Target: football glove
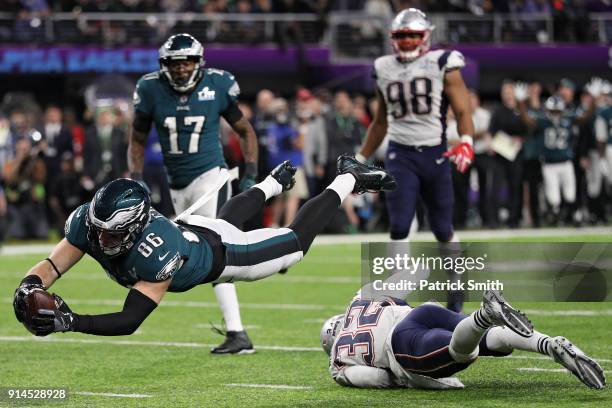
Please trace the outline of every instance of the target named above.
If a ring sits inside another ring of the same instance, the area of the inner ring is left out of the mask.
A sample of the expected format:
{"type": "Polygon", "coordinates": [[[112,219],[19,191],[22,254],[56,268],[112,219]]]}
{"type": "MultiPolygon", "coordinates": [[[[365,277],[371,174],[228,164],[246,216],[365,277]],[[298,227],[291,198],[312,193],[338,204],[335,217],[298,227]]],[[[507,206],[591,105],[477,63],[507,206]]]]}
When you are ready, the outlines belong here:
{"type": "Polygon", "coordinates": [[[605,81],[598,77],[594,77],[585,85],[584,89],[595,98],[599,97],[600,96],[605,85],[605,81]]]}
{"type": "Polygon", "coordinates": [[[34,329],[37,336],[44,336],[56,332],[61,332],[74,331],[76,321],[72,311],[59,295],[53,294],[59,309],[54,310],[44,309],[39,309],[37,316],[32,318],[32,328],[34,329]]]}
{"type": "Polygon", "coordinates": [[[469,168],[473,161],[474,154],[471,141],[471,137],[467,136],[462,136],[462,142],[449,150],[442,155],[449,158],[456,166],[457,170],[461,173],[465,173],[469,168]]]}
{"type": "Polygon", "coordinates": [[[528,88],[528,84],[523,82],[516,82],[513,87],[514,95],[517,101],[520,102],[527,100],[529,96],[528,88]]]}
{"type": "Polygon", "coordinates": [[[41,278],[35,275],[30,275],[23,279],[19,287],[15,290],[14,297],[13,305],[16,318],[19,322],[23,322],[27,311],[27,306],[25,300],[32,291],[34,289],[40,289],[45,290],[41,278]]]}
{"type": "Polygon", "coordinates": [[[256,184],[257,174],[257,169],[256,164],[252,163],[246,163],[245,170],[244,174],[239,183],[239,188],[240,192],[243,192],[254,186],[256,184]]]}

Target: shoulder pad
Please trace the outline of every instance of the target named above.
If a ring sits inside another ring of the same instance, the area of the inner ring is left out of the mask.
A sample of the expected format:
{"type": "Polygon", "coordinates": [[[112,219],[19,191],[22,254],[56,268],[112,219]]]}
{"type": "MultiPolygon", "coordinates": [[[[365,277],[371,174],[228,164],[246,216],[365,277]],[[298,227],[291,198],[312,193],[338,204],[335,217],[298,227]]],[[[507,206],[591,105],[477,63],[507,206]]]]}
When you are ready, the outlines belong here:
{"type": "Polygon", "coordinates": [[[152,72],[144,75],[140,78],[143,80],[150,80],[159,79],[159,72],[155,71],[157,72],[152,72]]]}
{"type": "Polygon", "coordinates": [[[72,228],[80,223],[85,222],[87,212],[89,207],[89,203],[80,206],[71,213],[67,220],[65,224],[65,235],[69,235],[72,228]]]}
{"type": "Polygon", "coordinates": [[[454,50],[450,50],[442,53],[438,61],[440,69],[444,71],[447,71],[455,69],[462,69],[465,65],[465,59],[462,53],[458,51],[454,50]]]}

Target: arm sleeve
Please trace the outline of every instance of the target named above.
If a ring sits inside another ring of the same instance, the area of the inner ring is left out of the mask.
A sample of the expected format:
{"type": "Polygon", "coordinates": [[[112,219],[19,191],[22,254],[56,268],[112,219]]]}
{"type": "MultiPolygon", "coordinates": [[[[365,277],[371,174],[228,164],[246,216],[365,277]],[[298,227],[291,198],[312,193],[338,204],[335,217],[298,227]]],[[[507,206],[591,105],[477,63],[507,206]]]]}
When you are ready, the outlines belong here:
{"type": "Polygon", "coordinates": [[[227,108],[220,114],[225,118],[227,122],[231,125],[235,123],[243,117],[243,114],[235,100],[231,100],[227,108]]]}
{"type": "Polygon", "coordinates": [[[385,369],[367,366],[348,366],[338,371],[334,376],[334,380],[340,385],[360,388],[388,388],[397,387],[398,383],[396,382],[392,373],[385,369]]]}
{"type": "Polygon", "coordinates": [[[134,114],[133,124],[133,128],[137,131],[144,134],[148,134],[151,128],[152,118],[148,115],[140,111],[136,111],[134,114]]]}
{"type": "Polygon", "coordinates": [[[137,290],[131,289],[128,294],[121,312],[97,315],[81,315],[73,314],[76,320],[75,327],[75,331],[90,334],[106,336],[128,335],[133,333],[158,305],[151,299],[137,290]]]}

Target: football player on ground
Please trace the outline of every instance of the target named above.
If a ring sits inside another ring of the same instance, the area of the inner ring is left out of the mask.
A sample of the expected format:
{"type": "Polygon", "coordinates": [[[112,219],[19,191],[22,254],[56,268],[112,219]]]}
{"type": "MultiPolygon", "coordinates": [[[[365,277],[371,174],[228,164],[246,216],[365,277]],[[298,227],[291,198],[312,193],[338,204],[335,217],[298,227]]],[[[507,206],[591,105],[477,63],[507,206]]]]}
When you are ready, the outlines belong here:
{"type": "Polygon", "coordinates": [[[330,372],[336,382],[344,386],[375,388],[406,387],[410,388],[443,389],[463,388],[461,381],[452,375],[467,368],[480,356],[508,356],[515,350],[524,350],[546,355],[566,368],[588,387],[598,389],[605,388],[605,375],[599,364],[566,339],[560,336],[552,338],[535,330],[524,314],[516,310],[496,291],[486,291],[483,297],[482,306],[470,315],[460,314],[446,309],[437,304],[428,303],[412,308],[401,300],[389,297],[378,300],[361,299],[360,295],[355,297],[343,315],[334,316],[326,321],[321,330],[321,345],[329,356],[330,372]]]}
{"type": "MultiPolygon", "coordinates": [[[[395,54],[378,58],[374,64],[374,74],[377,86],[378,109],[357,159],[363,162],[374,154],[385,137],[389,136],[389,144],[386,156],[386,167],[395,177],[399,187],[386,197],[390,218],[390,235],[392,240],[403,240],[407,238],[415,213],[417,201],[420,195],[426,206],[431,230],[439,242],[458,242],[458,237],[454,234],[452,224],[454,195],[448,157],[452,159],[460,172],[465,172],[470,167],[474,155],[472,146],[474,131],[469,94],[459,70],[465,65],[464,56],[458,51],[440,50],[430,51],[430,36],[434,27],[420,10],[410,8],[399,13],[392,22],[391,37],[395,54]],[[461,142],[447,152],[446,129],[446,116],[449,103],[454,113],[461,142]]],[[[449,293],[448,306],[452,310],[461,311],[463,300],[461,292],[449,293]]]]}
{"type": "MultiPolygon", "coordinates": [[[[527,111],[526,102],[528,95],[528,85],[524,83],[515,83],[514,88],[515,97],[519,103],[520,118],[540,141],[540,145],[542,149],[542,170],[546,199],[551,209],[552,222],[556,224],[559,220],[562,191],[564,202],[575,212],[576,190],[576,178],[572,161],[574,154],[574,132],[573,128],[576,124],[584,122],[591,118],[595,109],[595,104],[593,99],[588,109],[581,116],[577,117],[574,110],[567,110],[563,99],[556,95],[549,97],[544,104],[544,112],[534,112],[530,115],[527,111]]],[[[595,98],[599,97],[604,82],[598,78],[594,78],[584,88],[595,98]]]]}
{"type": "MultiPolygon", "coordinates": [[[[195,38],[188,34],[178,34],[170,37],[159,49],[160,70],[143,76],[137,84],[134,96],[135,117],[132,129],[128,153],[128,161],[132,179],[142,178],[146,140],[153,122],[160,137],[165,167],[168,175],[172,202],[176,214],[183,212],[213,185],[219,174],[219,169],[227,167],[219,137],[220,118],[224,117],[240,137],[242,150],[245,157],[245,171],[240,183],[240,190],[244,191],[256,183],[257,171],[257,141],[255,131],[239,109],[237,101],[240,91],[239,86],[234,76],[228,72],[212,68],[204,68],[203,47],[195,38]]],[[[216,297],[221,309],[227,330],[225,342],[211,351],[215,354],[237,353],[241,354],[254,352],[254,348],[242,324],[235,284],[230,282],[213,284],[216,297]]],[[[216,217],[218,209],[232,196],[230,182],[215,196],[197,210],[196,214],[211,218],[216,217]]]]}
{"type": "Polygon", "coordinates": [[[338,175],[325,191],[306,203],[288,228],[267,228],[244,232],[237,227],[260,210],[268,199],[293,187],[296,168],[287,161],[278,166],[266,179],[228,201],[219,211],[219,219],[206,218],[198,215],[187,216],[176,224],[151,208],[149,195],[143,185],[131,179],[116,179],[97,191],[92,201],[77,208],[66,222],[65,235],[49,256],[31,269],[15,292],[14,309],[18,321],[33,322],[28,327],[40,337],[55,332],[73,331],[106,336],[132,334],[160,302],[166,292],[182,292],[204,283],[262,279],[297,263],[307,252],[315,237],[329,222],[344,199],[352,193],[395,189],[395,182],[388,172],[361,164],[351,157],[343,156],[338,159],[338,175]],[[34,289],[47,289],[82,258],[85,253],[93,257],[116,282],[130,289],[121,312],[97,315],[81,315],[72,312],[58,295],[55,300],[59,306],[56,310],[39,309],[34,315],[27,313],[26,299],[34,289]]]}

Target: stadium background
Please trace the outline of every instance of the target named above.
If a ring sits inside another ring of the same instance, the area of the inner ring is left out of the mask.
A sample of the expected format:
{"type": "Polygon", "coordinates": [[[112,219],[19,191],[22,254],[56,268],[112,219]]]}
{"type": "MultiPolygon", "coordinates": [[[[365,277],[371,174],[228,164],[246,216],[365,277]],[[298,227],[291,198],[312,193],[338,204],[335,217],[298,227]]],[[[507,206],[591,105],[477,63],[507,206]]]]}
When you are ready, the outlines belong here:
{"type": "MultiPolygon", "coordinates": [[[[460,49],[468,60],[462,75],[492,115],[501,104],[499,95],[504,81],[525,81],[542,85],[541,99],[563,87],[575,89],[574,104],[579,107],[583,84],[595,75],[609,80],[612,63],[612,8],[606,1],[381,1],[373,0],[269,1],[87,0],[73,1],[8,1],[0,5],[0,166],[5,183],[0,202],[0,228],[3,238],[14,219],[23,219],[25,235],[9,234],[1,254],[0,277],[2,284],[0,339],[3,343],[0,361],[6,368],[0,386],[67,386],[75,392],[73,404],[205,405],[233,406],[248,400],[255,406],[385,404],[408,401],[402,391],[357,393],[337,387],[326,372],[325,356],[315,351],[319,327],[325,317],[340,311],[358,286],[359,240],[386,240],[384,197],[362,196],[340,211],[329,233],[373,232],[377,235],[331,238],[332,245],[320,239],[310,258],[285,277],[239,286],[246,323],[250,325],[259,354],[243,359],[219,361],[209,358],[206,348],[217,340],[206,324],[220,319],[208,288],[177,298],[174,294],[143,326],[138,337],[123,344],[76,335],[54,336],[38,344],[13,320],[9,297],[21,277],[50,247],[30,245],[30,239],[55,241],[61,233],[65,216],[107,179],[127,174],[125,153],[133,87],[139,75],[158,69],[157,48],[171,33],[190,32],[204,44],[207,67],[225,69],[236,75],[242,90],[242,109],[251,116],[260,140],[260,173],[265,175],[270,142],[265,127],[287,113],[288,124],[301,135],[290,148],[303,154],[310,195],[315,194],[333,172],[333,156],[357,148],[371,118],[374,85],[370,75],[373,58],[390,51],[387,27],[396,10],[411,6],[423,9],[435,25],[433,46],[460,49]],[[20,153],[34,163],[15,186],[5,182],[16,156],[17,139],[32,140],[20,153]],[[28,356],[55,370],[35,374],[26,369],[16,356],[28,356]],[[150,404],[135,398],[115,399],[86,393],[148,395],[150,404]],[[252,383],[290,388],[242,388],[252,383]],[[180,312],[181,334],[175,333],[180,312]]],[[[531,192],[523,161],[509,163],[485,150],[480,156],[486,178],[493,187],[484,198],[476,169],[469,178],[455,177],[466,206],[455,215],[458,229],[487,230],[461,233],[465,240],[610,241],[606,188],[596,197],[588,197],[580,159],[594,145],[590,128],[580,129],[576,152],[579,220],[570,215],[563,222],[570,227],[515,232],[502,229],[537,225],[529,206],[530,193],[539,197],[540,226],[549,227],[539,179],[531,192]]],[[[604,405],[612,403],[609,391],[594,396],[571,378],[560,374],[553,363],[532,362],[520,353],[515,360],[482,362],[461,376],[471,390],[464,394],[416,392],[416,398],[451,407],[459,398],[490,407],[512,404],[604,405]]],[[[532,311],[538,329],[565,334],[609,367],[612,354],[607,340],[612,322],[606,304],[565,304],[521,304],[532,311]]],[[[70,304],[87,313],[116,310],[123,294],[90,260],[56,289],[70,304]]],[[[158,147],[151,138],[146,175],[160,210],[169,213],[158,147]]],[[[226,129],[222,136],[230,164],[241,165],[236,137],[226,129]]],[[[273,223],[286,208],[279,203],[252,225],[273,223]]],[[[425,232],[416,239],[432,239],[425,232]]]]}

